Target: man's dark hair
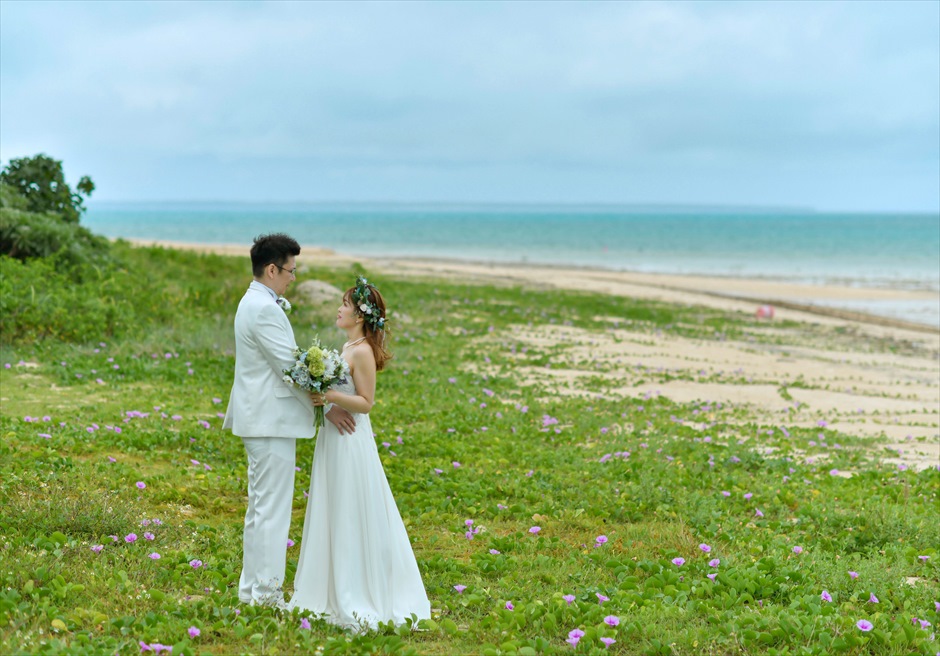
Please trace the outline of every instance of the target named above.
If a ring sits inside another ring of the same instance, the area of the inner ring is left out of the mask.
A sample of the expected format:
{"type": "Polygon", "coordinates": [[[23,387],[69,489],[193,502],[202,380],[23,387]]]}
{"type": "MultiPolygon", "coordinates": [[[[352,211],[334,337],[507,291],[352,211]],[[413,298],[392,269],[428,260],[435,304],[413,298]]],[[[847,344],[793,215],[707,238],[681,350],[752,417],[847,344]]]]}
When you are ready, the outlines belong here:
{"type": "Polygon", "coordinates": [[[256,237],[250,252],[254,278],[261,278],[267,265],[272,263],[279,267],[283,267],[290,256],[300,255],[301,249],[297,241],[284,233],[273,233],[256,237]]]}

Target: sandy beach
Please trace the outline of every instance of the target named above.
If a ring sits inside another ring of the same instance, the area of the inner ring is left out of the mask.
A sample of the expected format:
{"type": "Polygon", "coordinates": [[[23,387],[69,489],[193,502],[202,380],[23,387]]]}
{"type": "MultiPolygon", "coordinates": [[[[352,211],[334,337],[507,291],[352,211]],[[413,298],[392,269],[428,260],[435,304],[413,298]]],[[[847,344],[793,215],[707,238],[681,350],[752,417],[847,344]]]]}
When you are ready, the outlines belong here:
{"type": "MultiPolygon", "coordinates": [[[[300,268],[306,265],[345,267],[354,262],[392,275],[596,292],[690,306],[700,306],[753,315],[761,305],[773,305],[775,318],[766,321],[766,334],[781,333],[781,343],[693,339],[636,332],[615,317],[603,335],[563,326],[545,326],[517,335],[520,341],[541,345],[565,344],[572,363],[590,362],[611,364],[623,397],[660,394],[678,402],[717,402],[750,408],[755,417],[792,426],[826,424],[831,428],[858,437],[885,437],[871,457],[916,468],[940,465],[940,329],[883,317],[813,305],[814,300],[923,300],[935,292],[876,289],[830,285],[802,285],[765,279],[664,275],[539,266],[465,263],[454,261],[358,257],[306,246],[298,260],[300,268]],[[780,331],[774,323],[786,320],[800,322],[800,330],[780,331]],[[668,380],[658,381],[649,372],[669,372],[668,380]],[[854,335],[859,346],[847,348],[854,335]],[[843,336],[838,341],[827,338],[833,333],[843,336]],[[887,345],[873,350],[871,344],[887,345]]],[[[519,371],[522,384],[542,385],[557,394],[590,394],[582,381],[594,370],[589,366],[572,364],[568,367],[519,371]]],[[[160,246],[247,257],[246,245],[191,244],[158,242],[160,246]]]]}

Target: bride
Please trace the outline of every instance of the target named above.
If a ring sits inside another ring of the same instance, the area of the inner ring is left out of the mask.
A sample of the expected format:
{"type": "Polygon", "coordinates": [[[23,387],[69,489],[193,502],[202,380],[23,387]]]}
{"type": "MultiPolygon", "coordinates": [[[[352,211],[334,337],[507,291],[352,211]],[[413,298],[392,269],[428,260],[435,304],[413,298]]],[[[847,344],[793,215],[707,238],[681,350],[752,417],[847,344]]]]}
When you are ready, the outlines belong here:
{"type": "Polygon", "coordinates": [[[360,275],[354,287],[346,291],[335,324],[349,336],[342,353],[350,366],[350,380],[332,388],[314,402],[336,404],[352,413],[356,423],[353,433],[343,435],[329,422],[320,430],[316,444],[300,554],[290,606],[321,614],[331,623],[359,631],[375,629],[380,622],[402,623],[413,614],[419,619],[430,618],[430,605],[406,531],[380,461],[368,413],[374,404],[376,374],[391,356],[386,347],[386,307],[378,290],[360,275]]]}

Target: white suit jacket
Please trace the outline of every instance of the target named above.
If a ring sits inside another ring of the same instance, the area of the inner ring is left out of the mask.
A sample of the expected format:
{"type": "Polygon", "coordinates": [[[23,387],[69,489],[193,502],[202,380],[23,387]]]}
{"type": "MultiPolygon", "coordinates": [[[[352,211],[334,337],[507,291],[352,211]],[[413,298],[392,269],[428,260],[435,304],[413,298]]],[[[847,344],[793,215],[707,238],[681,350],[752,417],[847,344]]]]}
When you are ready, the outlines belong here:
{"type": "Polygon", "coordinates": [[[273,290],[256,281],[252,281],[237,310],[234,323],[236,343],[235,376],[223,428],[230,429],[238,437],[269,437],[310,438],[314,436],[314,422],[313,405],[307,393],[283,381],[283,371],[293,366],[296,343],[291,325],[285,313],[277,303],[273,290]]]}

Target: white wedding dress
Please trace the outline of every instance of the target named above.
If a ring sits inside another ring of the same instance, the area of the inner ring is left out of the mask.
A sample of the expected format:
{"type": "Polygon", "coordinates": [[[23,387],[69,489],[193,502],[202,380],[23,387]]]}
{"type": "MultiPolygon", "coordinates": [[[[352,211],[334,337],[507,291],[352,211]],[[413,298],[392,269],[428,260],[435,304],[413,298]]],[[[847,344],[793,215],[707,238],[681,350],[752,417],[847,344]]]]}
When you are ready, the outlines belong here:
{"type": "MultiPolygon", "coordinates": [[[[329,622],[358,631],[375,629],[378,623],[392,620],[398,625],[413,614],[419,619],[430,619],[430,605],[405,528],[382,467],[368,414],[353,414],[357,426],[352,434],[342,435],[328,420],[317,437],[299,560],[290,607],[308,610],[325,617],[329,622]]],[[[355,388],[351,378],[335,388],[341,392],[355,394],[355,388]]]]}

